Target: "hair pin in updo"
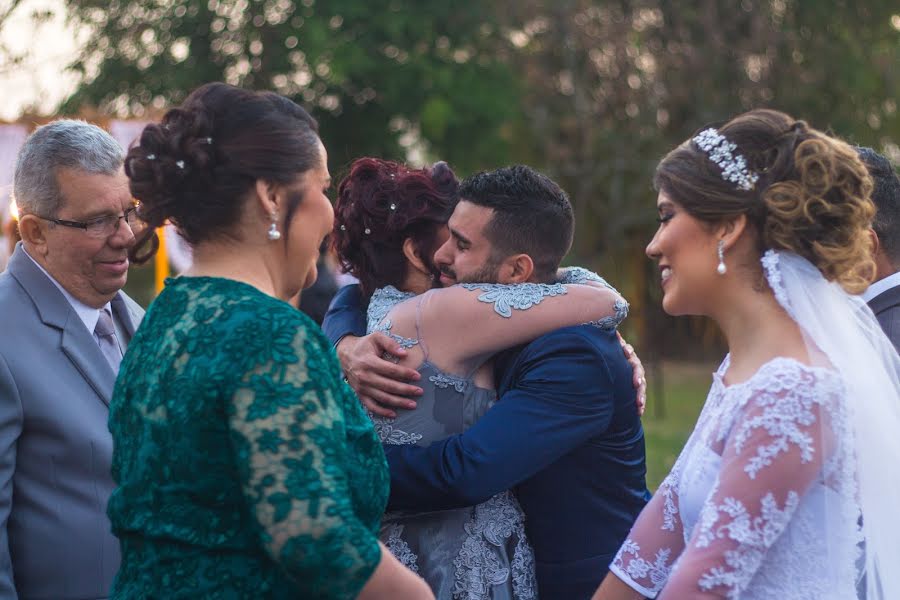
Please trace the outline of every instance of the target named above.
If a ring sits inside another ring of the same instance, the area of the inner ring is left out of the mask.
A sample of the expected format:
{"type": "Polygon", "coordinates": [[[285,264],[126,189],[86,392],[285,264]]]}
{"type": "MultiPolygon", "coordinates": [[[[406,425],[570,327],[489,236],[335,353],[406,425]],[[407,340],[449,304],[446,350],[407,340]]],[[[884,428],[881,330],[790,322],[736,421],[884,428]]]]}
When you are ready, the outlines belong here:
{"type": "Polygon", "coordinates": [[[212,145],[213,141],[213,138],[211,137],[207,137],[200,140],[204,143],[208,145],[212,145]]]}
{"type": "Polygon", "coordinates": [[[397,208],[395,203],[391,203],[389,207],[391,211],[395,211],[396,209],[397,208]]]}
{"type": "Polygon", "coordinates": [[[176,167],[180,170],[183,170],[185,167],[185,162],[182,160],[177,160],[175,163],[176,167]]]}
{"type": "Polygon", "coordinates": [[[340,230],[342,231],[346,231],[346,226],[345,224],[341,224],[340,226],[340,230]]]}
{"type": "Polygon", "coordinates": [[[759,176],[748,168],[745,158],[740,154],[735,153],[737,145],[729,141],[714,128],[708,128],[694,137],[692,141],[708,156],[709,160],[717,165],[722,171],[721,175],[724,180],[734,183],[740,189],[748,191],[754,188],[759,176]]]}
{"type": "Polygon", "coordinates": [[[370,228],[366,227],[364,230],[364,233],[367,235],[371,234],[371,232],[370,228]]]}
{"type": "Polygon", "coordinates": [[[152,153],[146,155],[146,160],[152,161],[156,159],[156,155],[152,153]]]}

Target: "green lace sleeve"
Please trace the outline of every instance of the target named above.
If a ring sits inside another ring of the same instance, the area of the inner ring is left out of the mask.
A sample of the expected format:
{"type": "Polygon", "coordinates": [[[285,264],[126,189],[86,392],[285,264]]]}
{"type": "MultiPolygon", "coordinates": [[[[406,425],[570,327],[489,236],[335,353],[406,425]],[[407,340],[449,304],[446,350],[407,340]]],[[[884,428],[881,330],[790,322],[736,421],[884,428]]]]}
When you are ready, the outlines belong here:
{"type": "Polygon", "coordinates": [[[374,531],[359,520],[353,508],[347,468],[347,402],[336,369],[329,363],[324,339],[295,322],[272,331],[274,349],[269,360],[252,368],[239,379],[230,407],[229,424],[240,480],[258,525],[261,542],[270,554],[298,584],[306,597],[320,597],[326,589],[330,598],[354,598],[376,568],[381,556],[374,531]]]}

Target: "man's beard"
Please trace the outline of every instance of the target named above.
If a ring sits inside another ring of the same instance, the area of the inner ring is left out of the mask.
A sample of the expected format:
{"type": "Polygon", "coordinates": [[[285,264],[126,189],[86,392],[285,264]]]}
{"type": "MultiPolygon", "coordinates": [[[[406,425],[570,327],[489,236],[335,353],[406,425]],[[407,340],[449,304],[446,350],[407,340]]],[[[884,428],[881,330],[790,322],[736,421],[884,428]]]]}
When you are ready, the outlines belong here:
{"type": "Polygon", "coordinates": [[[499,262],[490,260],[478,270],[462,277],[458,277],[455,271],[445,267],[441,269],[443,273],[452,278],[458,283],[498,283],[499,262]]]}

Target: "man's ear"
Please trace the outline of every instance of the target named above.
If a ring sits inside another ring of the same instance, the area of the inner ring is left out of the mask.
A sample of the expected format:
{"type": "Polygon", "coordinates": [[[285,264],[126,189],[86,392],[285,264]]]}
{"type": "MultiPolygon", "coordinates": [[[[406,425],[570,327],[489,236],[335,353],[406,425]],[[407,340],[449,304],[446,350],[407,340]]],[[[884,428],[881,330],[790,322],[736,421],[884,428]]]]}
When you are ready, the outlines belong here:
{"type": "Polygon", "coordinates": [[[880,251],[880,241],[876,232],[871,228],[867,229],[867,233],[870,239],[872,255],[874,257],[878,255],[880,251]]]}
{"type": "Polygon", "coordinates": [[[403,253],[409,263],[416,269],[427,275],[431,275],[430,271],[422,259],[416,246],[412,238],[405,238],[402,247],[403,253]]]}
{"type": "Polygon", "coordinates": [[[528,282],[532,277],[534,273],[534,264],[532,258],[527,254],[524,253],[510,256],[502,262],[498,271],[498,282],[505,284],[515,284],[528,282]]]}
{"type": "Polygon", "coordinates": [[[34,215],[26,214],[20,217],[18,224],[19,235],[29,251],[44,256],[48,253],[46,234],[46,228],[50,225],[34,215]]]}

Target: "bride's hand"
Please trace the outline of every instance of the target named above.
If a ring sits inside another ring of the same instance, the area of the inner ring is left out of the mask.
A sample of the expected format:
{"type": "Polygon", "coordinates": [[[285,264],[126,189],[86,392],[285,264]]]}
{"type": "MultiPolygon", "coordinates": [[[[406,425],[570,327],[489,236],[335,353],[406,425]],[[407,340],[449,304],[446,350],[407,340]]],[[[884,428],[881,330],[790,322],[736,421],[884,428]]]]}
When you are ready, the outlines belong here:
{"type": "Polygon", "coordinates": [[[385,353],[402,358],[407,352],[389,337],[381,333],[374,333],[363,337],[344,336],[336,346],[336,351],[347,381],[356,393],[366,409],[379,416],[395,419],[396,415],[393,409],[413,409],[417,404],[410,398],[423,394],[422,389],[406,382],[416,381],[421,377],[417,371],[394,363],[384,358],[385,353]]]}

